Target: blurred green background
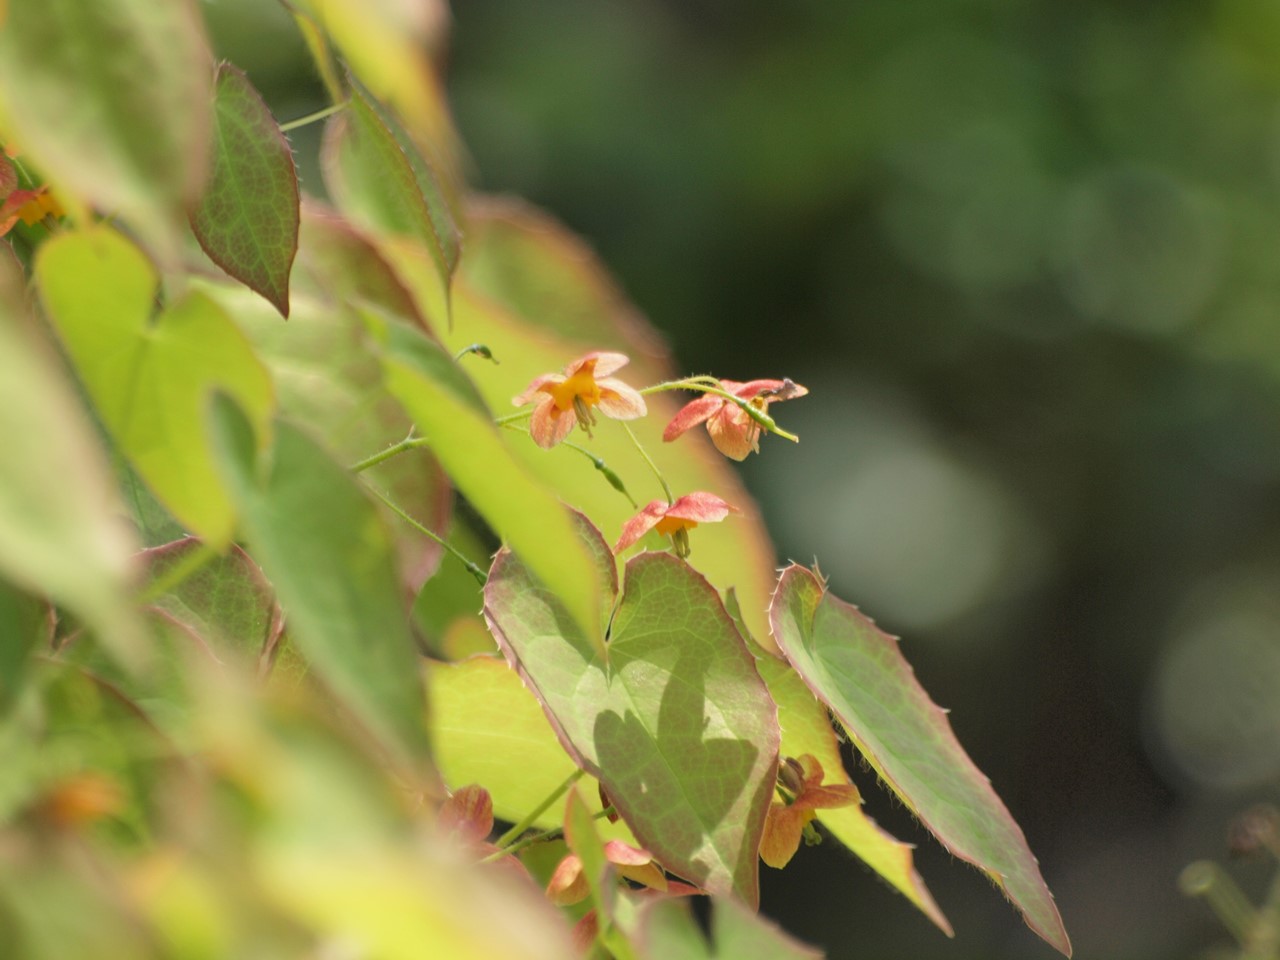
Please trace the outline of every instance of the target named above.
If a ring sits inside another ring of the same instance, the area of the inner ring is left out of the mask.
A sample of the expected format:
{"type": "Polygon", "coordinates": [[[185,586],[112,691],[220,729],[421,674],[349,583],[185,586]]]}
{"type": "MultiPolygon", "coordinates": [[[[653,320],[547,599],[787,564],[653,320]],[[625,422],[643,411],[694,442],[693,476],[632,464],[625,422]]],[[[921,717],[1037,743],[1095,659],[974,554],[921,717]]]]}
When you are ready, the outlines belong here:
{"type": "MultiPolygon", "coordinates": [[[[1280,796],[1280,9],[1261,0],[1150,4],[986,0],[763,3],[722,0],[466,0],[456,4],[444,66],[477,188],[522,195],[552,211],[596,246],[637,304],[672,341],[683,369],[739,379],[788,376],[810,387],[811,397],[774,409],[800,446],[770,438],[742,472],[763,506],[782,558],[819,562],[836,590],[898,635],[919,676],[1028,835],[1081,958],[1200,957],[1227,937],[1203,903],[1182,898],[1176,877],[1190,860],[1225,857],[1227,823],[1247,804],[1280,796]]],[[[944,853],[864,772],[855,771],[871,814],[898,836],[920,843],[916,862],[958,935],[949,943],[898,896],[829,843],[765,879],[764,910],[833,958],[1031,958],[1051,955],[981,876],[944,853]]],[[[222,52],[247,69],[283,120],[320,105],[303,51],[273,3],[208,0],[205,9],[222,52]]],[[[1265,863],[1230,867],[1254,900],[1269,880],[1265,863]]],[[[304,166],[304,188],[318,192],[319,176],[304,166]]],[[[315,130],[293,135],[304,154],[315,130]]]]}

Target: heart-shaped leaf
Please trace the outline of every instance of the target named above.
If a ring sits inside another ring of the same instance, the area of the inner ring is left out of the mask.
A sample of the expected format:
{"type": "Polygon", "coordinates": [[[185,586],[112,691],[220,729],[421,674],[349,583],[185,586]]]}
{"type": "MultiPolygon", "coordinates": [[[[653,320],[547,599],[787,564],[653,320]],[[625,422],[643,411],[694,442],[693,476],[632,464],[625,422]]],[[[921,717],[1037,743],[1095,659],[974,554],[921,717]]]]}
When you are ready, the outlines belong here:
{"type": "Polygon", "coordinates": [[[297,248],[300,217],[298,183],[291,150],[268,108],[242,71],[224,62],[218,66],[215,82],[215,117],[211,170],[203,195],[190,217],[193,231],[208,256],[227,273],[268,299],[286,318],[289,314],[289,275],[297,248]]]}
{"type": "Polygon", "coordinates": [[[424,771],[428,748],[423,722],[423,693],[413,645],[397,584],[391,535],[346,468],[338,464],[298,428],[281,421],[276,426],[276,442],[267,463],[256,460],[251,430],[242,413],[221,394],[215,401],[213,412],[220,453],[219,466],[239,506],[251,553],[271,581],[288,619],[290,637],[326,683],[364,724],[414,770],[424,771]]]}
{"type": "MultiPolygon", "coordinates": [[[[540,700],[564,747],[582,768],[599,779],[638,840],[665,867],[713,893],[733,895],[754,906],[758,899],[758,847],[776,773],[778,734],[775,707],[740,636],[711,586],[684,561],[665,553],[644,553],[627,564],[622,594],[610,626],[606,658],[576,624],[556,597],[508,550],[496,557],[485,593],[487,621],[507,657],[540,700]]],[[[596,559],[599,578],[616,592],[617,576],[612,556],[598,532],[584,522],[584,537],[596,559]]]]}
{"type": "Polygon", "coordinates": [[[236,514],[215,468],[204,413],[214,389],[230,394],[247,411],[259,437],[267,433],[273,400],[272,382],[246,338],[215,302],[195,290],[151,320],[157,277],[148,261],[132,243],[111,229],[102,226],[59,235],[41,246],[34,267],[42,301],[104,423],[121,449],[164,505],[193,531],[216,546],[230,541],[236,514]]]}
{"type": "Polygon", "coordinates": [[[14,4],[0,34],[0,96],[11,133],[52,181],[107,210],[119,212],[166,253],[176,253],[180,227],[188,204],[196,200],[205,176],[211,125],[211,64],[195,4],[186,0],[41,0],[14,4]]]}
{"type": "Polygon", "coordinates": [[[836,715],[858,749],[889,786],[952,854],[982,869],[1018,907],[1033,930],[1068,957],[1072,948],[1056,907],[1023,834],[995,792],[956,739],[944,712],[930,700],[899,651],[896,639],[880,631],[861,611],[828,593],[823,582],[809,570],[792,564],[781,575],[769,613],[776,640],[807,685],[836,715]]]}

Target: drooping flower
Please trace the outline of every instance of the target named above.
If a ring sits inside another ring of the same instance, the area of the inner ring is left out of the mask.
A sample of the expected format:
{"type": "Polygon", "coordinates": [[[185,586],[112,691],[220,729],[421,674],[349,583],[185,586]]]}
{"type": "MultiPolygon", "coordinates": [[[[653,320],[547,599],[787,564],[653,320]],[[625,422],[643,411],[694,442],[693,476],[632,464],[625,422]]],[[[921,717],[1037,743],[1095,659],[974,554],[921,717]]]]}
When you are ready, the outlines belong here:
{"type": "Polygon", "coordinates": [[[613,419],[630,420],[644,416],[647,411],[644,399],[635,389],[609,375],[629,363],[629,358],[618,352],[593,352],[577,359],[567,366],[562,374],[547,374],[535,378],[524,392],[513,399],[513,405],[520,406],[537,399],[530,426],[531,436],[540,447],[551,448],[565,439],[577,422],[590,436],[590,428],[597,423],[591,408],[598,407],[601,413],[613,419]]]}
{"type": "Polygon", "coordinates": [[[775,800],[768,811],[760,848],[760,857],[771,867],[780,868],[786,865],[794,855],[807,825],[815,818],[815,810],[822,808],[837,808],[859,803],[860,797],[857,788],[850,784],[834,784],[823,786],[824,771],[819,761],[811,755],[805,754],[797,759],[788,757],[783,760],[779,772],[779,780],[784,790],[793,798],[789,801],[775,800]]]}
{"type": "MultiPolygon", "coordinates": [[[[704,422],[715,447],[728,458],[742,461],[752,452],[758,452],[762,426],[737,404],[724,397],[712,394],[704,394],[681,408],[664,429],[663,441],[671,442],[691,428],[704,422]]],[[[789,379],[778,380],[762,379],[743,383],[727,380],[720,380],[721,388],[764,412],[771,403],[804,396],[809,390],[789,379]]]]}
{"type": "Polygon", "coordinates": [[[652,529],[672,538],[678,556],[687,557],[689,552],[687,531],[701,523],[718,522],[724,519],[731,513],[740,513],[740,510],[717,496],[704,492],[695,492],[683,496],[670,503],[660,500],[651,501],[636,515],[625,523],[620,537],[612,549],[615,554],[634,544],[652,529]]]}
{"type": "Polygon", "coordinates": [[[20,218],[28,227],[36,224],[49,215],[60,217],[64,212],[46,185],[30,190],[12,190],[0,203],[0,236],[6,235],[20,218]]]}
{"type": "MultiPolygon", "coordinates": [[[[646,887],[664,892],[668,890],[668,882],[661,868],[654,862],[652,854],[647,851],[616,840],[609,840],[604,845],[604,853],[607,860],[615,866],[619,875],[646,887]]],[[[561,906],[571,905],[586,899],[590,892],[589,883],[583,872],[583,863],[577,854],[570,853],[560,862],[548,883],[546,893],[551,902],[561,906]]]]}

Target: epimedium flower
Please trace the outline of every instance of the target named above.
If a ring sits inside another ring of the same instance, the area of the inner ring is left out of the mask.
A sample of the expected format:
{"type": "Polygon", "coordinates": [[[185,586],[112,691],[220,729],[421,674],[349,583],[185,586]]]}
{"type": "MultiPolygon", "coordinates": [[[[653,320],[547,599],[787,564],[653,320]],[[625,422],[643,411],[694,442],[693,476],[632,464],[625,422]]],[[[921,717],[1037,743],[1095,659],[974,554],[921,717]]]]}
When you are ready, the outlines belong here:
{"type": "MultiPolygon", "coordinates": [[[[669,443],[691,428],[705,422],[712,441],[718,450],[726,456],[737,461],[743,460],[752,452],[759,452],[759,442],[762,426],[736,403],[724,397],[707,393],[690,402],[680,409],[664,429],[663,440],[669,443]]],[[[761,412],[766,412],[770,403],[801,397],[809,393],[806,388],[789,380],[760,379],[743,383],[727,380],[719,381],[722,389],[747,402],[761,412]]]]}
{"type": "Polygon", "coordinates": [[[850,784],[821,785],[825,774],[820,762],[813,755],[805,754],[797,758],[786,757],[780,765],[778,780],[783,789],[792,798],[788,801],[775,800],[768,811],[760,847],[760,856],[770,867],[781,868],[789,862],[797,850],[802,836],[820,808],[838,808],[858,803],[861,798],[857,788],[850,784]]]}
{"type": "MultiPolygon", "coordinates": [[[[654,860],[651,853],[617,840],[609,840],[604,845],[604,853],[607,861],[614,865],[619,875],[646,887],[664,892],[668,890],[668,882],[664,873],[654,860]]],[[[589,883],[583,872],[583,863],[577,854],[570,853],[563,858],[548,882],[546,893],[551,902],[560,906],[572,905],[586,899],[590,892],[589,883]]]]}
{"type": "Polygon", "coordinates": [[[660,500],[651,501],[636,515],[624,524],[620,537],[612,549],[615,554],[634,544],[652,529],[672,538],[678,557],[687,557],[689,553],[688,531],[701,523],[719,522],[732,513],[741,513],[739,509],[715,495],[705,492],[694,492],[680,497],[671,503],[660,500]]]}
{"type": "Polygon", "coordinates": [[[629,363],[629,358],[621,353],[609,352],[592,352],[575,360],[567,366],[562,374],[547,374],[535,378],[524,392],[512,400],[517,407],[537,399],[530,426],[531,436],[539,446],[549,449],[565,439],[577,422],[590,436],[590,428],[597,423],[592,408],[597,407],[605,416],[620,420],[630,420],[644,416],[647,411],[645,401],[638,391],[622,382],[608,376],[629,363]]]}

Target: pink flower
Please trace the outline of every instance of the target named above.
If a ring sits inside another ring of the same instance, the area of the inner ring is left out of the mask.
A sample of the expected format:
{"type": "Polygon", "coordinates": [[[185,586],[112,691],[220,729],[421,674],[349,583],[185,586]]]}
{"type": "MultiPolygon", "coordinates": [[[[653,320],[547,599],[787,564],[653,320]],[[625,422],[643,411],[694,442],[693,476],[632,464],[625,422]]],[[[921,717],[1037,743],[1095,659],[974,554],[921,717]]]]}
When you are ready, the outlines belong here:
{"type": "Polygon", "coordinates": [[[620,538],[612,549],[616,554],[635,543],[653,528],[661,534],[671,536],[679,556],[686,557],[689,552],[687,531],[700,523],[719,522],[732,513],[742,512],[715,495],[704,492],[694,492],[681,497],[669,504],[660,500],[653,500],[624,525],[620,538]]]}
{"type": "MultiPolygon", "coordinates": [[[[607,861],[615,866],[621,876],[650,888],[665,892],[668,888],[668,882],[663,872],[648,851],[634,847],[617,840],[609,840],[604,845],[604,851],[607,861]]],[[[577,854],[571,853],[564,857],[554,872],[547,886],[547,895],[551,902],[561,906],[571,905],[586,899],[590,891],[588,880],[583,873],[583,863],[577,854]]]]}
{"type": "Polygon", "coordinates": [[[633,388],[618,380],[606,377],[627,364],[630,359],[623,354],[611,352],[593,352],[577,359],[566,367],[563,374],[546,374],[534,379],[524,393],[513,399],[514,405],[521,406],[532,401],[540,394],[532,416],[530,432],[535,442],[543,448],[551,448],[566,438],[576,422],[590,435],[590,427],[597,424],[591,408],[597,406],[603,414],[614,419],[629,420],[644,416],[647,411],[643,397],[633,388]]]}
{"type": "MultiPolygon", "coordinates": [[[[745,459],[750,452],[758,452],[761,425],[739,406],[726,398],[712,394],[704,394],[681,408],[668,424],[662,437],[669,443],[694,426],[706,422],[708,432],[716,448],[727,457],[740,461],[745,459]]],[[[746,401],[763,413],[772,402],[800,397],[808,393],[806,388],[788,379],[778,380],[762,379],[743,383],[727,380],[720,380],[721,388],[746,401]]]]}
{"type": "Polygon", "coordinates": [[[783,787],[793,797],[789,802],[774,801],[768,812],[760,847],[760,857],[771,867],[780,868],[786,865],[796,852],[805,829],[815,817],[817,809],[849,806],[859,802],[860,796],[857,788],[849,784],[835,784],[823,786],[824,771],[819,761],[811,755],[805,754],[797,759],[787,758],[780,765],[779,779],[783,787]]]}

